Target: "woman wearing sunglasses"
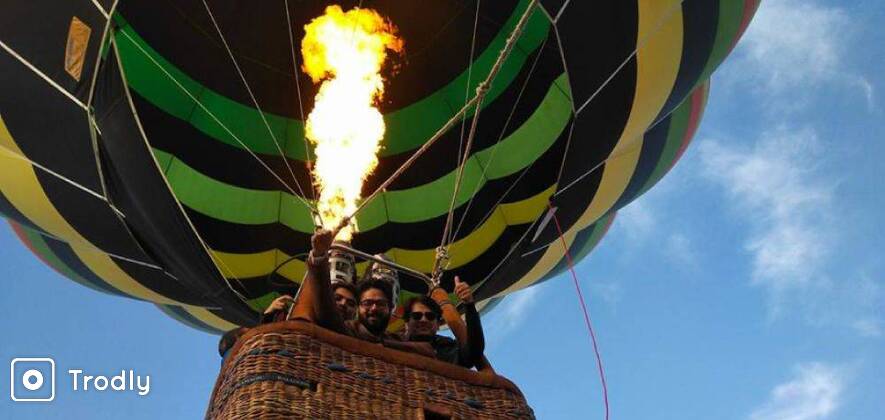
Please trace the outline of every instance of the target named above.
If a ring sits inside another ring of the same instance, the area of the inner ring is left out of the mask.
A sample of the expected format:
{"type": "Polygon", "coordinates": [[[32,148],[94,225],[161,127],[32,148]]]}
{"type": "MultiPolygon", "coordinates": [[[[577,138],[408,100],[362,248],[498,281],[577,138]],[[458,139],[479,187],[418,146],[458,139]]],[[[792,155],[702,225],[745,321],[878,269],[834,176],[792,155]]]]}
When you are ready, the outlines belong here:
{"type": "Polygon", "coordinates": [[[439,304],[427,296],[419,296],[411,299],[404,305],[404,319],[406,323],[406,337],[409,341],[424,342],[431,344],[435,351],[437,359],[469,368],[476,366],[482,361],[484,349],[484,337],[479,315],[475,307],[471,290],[468,284],[455,277],[455,290],[465,309],[467,336],[466,342],[458,342],[454,339],[437,334],[442,320],[442,310],[439,304]]]}

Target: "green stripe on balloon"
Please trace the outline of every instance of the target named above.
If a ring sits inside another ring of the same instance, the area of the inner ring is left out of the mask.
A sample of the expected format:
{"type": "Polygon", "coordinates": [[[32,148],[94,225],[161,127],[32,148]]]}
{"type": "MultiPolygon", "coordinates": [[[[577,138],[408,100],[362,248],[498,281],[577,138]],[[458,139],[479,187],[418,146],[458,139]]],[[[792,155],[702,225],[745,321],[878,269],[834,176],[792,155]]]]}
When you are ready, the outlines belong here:
{"type": "MultiPolygon", "coordinates": [[[[190,77],[151,48],[122,18],[117,18],[120,26],[115,35],[130,87],[140,95],[169,114],[186,121],[208,136],[235,147],[244,148],[239,142],[191,99],[182,89],[198,100],[252,151],[261,154],[280,155],[257,110],[214,92],[190,77]],[[177,85],[164,74],[164,70],[182,86],[177,85]]],[[[409,106],[386,115],[387,133],[381,156],[393,155],[417,148],[451,117],[453,107],[463,102],[468,83],[468,70],[433,94],[409,106]]],[[[492,103],[515,80],[531,54],[541,46],[549,31],[550,23],[541,10],[535,10],[514,52],[504,64],[486,97],[485,105],[492,103]]],[[[307,157],[303,141],[303,125],[301,121],[265,112],[268,124],[288,157],[304,161],[307,157]]],[[[481,80],[480,76],[488,73],[496,60],[507,39],[529,2],[523,0],[495,38],[473,64],[470,86],[473,90],[481,80]]]]}
{"type": "Polygon", "coordinates": [[[701,83],[708,80],[713,72],[722,62],[731,50],[735,40],[739,33],[740,26],[744,15],[744,1],[723,0],[719,2],[719,12],[717,32],[712,52],[702,73],[698,80],[701,83]]]}
{"type": "Polygon", "coordinates": [[[123,294],[117,291],[104,288],[87,280],[69,267],[55,255],[46,243],[44,237],[37,232],[29,228],[13,222],[11,224],[15,232],[28,248],[44,262],[60,274],[82,285],[94,290],[104,293],[123,296],[123,294]]]}
{"type": "MultiPolygon", "coordinates": [[[[290,194],[274,190],[254,190],[231,185],[214,179],[197,171],[164,151],[152,149],[159,162],[167,164],[165,173],[177,198],[189,208],[216,219],[233,223],[253,225],[279,222],[299,232],[310,233],[314,230],[311,216],[307,206],[290,194]]],[[[563,74],[552,83],[544,99],[531,116],[509,136],[497,144],[476,153],[469,159],[465,169],[463,183],[456,204],[464,204],[487,180],[498,179],[511,175],[527,167],[552,146],[565,130],[571,118],[572,105],[569,90],[563,90],[562,86],[568,86],[567,76],[563,74]],[[488,168],[484,177],[481,170],[487,164],[488,168]]],[[[357,219],[361,232],[371,230],[387,222],[411,223],[430,219],[448,213],[456,170],[436,180],[414,188],[384,192],[358,215],[357,219]]]]}

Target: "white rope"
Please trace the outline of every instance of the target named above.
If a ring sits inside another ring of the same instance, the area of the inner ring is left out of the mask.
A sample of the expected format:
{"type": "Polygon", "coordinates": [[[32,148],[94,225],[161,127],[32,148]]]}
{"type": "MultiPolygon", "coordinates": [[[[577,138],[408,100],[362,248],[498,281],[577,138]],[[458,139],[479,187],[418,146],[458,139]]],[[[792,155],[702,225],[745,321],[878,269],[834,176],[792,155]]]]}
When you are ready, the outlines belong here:
{"type": "Polygon", "coordinates": [[[124,261],[149,268],[164,272],[171,277],[177,280],[175,276],[167,272],[161,267],[155,264],[138,260],[108,252],[99,248],[93,244],[87,241],[73,240],[66,240],[40,229],[30,229],[43,236],[65,244],[72,247],[75,246],[82,246],[99,253],[118,260],[124,261]]]}
{"type": "MultiPolygon", "coordinates": [[[[270,136],[291,176],[299,191],[301,196],[305,196],[304,191],[297,179],[285,153],[268,122],[265,115],[260,106],[242,70],[238,64],[237,60],[229,46],[223,33],[213,14],[207,1],[203,0],[203,3],[210,18],[240,78],[244,85],[264,124],[267,129],[270,136]]],[[[305,204],[309,203],[305,200],[305,204]]],[[[310,208],[314,210],[312,206],[310,208]]]]}
{"type": "Polygon", "coordinates": [[[101,194],[65,176],[58,173],[20,153],[4,145],[0,144],[0,148],[4,151],[11,157],[25,161],[44,172],[94,197],[107,204],[110,208],[113,211],[122,217],[126,217],[123,213],[113,205],[101,194]]]}
{"type": "MultiPolygon", "coordinates": [[[[648,41],[661,30],[665,22],[669,20],[684,0],[678,2],[673,4],[656,24],[653,30],[637,43],[637,47],[630,54],[603,83],[585,102],[576,112],[577,116],[610,82],[625,66],[632,59],[636,56],[639,50],[643,48],[648,41]]],[[[604,165],[611,159],[622,156],[629,151],[632,151],[638,139],[644,137],[644,135],[662,120],[659,120],[641,134],[628,140],[620,149],[619,154],[617,146],[613,153],[605,159],[558,191],[554,194],[553,198],[557,197],[586,177],[604,165]]]]}
{"type": "Polygon", "coordinates": [[[94,96],[94,92],[96,87],[97,77],[100,67],[100,63],[102,59],[102,50],[105,44],[105,40],[109,34],[112,21],[111,16],[115,13],[119,0],[115,0],[110,10],[109,14],[105,14],[106,20],[99,43],[99,51],[97,53],[89,90],[88,98],[86,103],[88,107],[91,107],[94,96]]]}
{"type": "MultiPolygon", "coordinates": [[[[495,158],[498,147],[500,145],[524,93],[533,75],[542,53],[548,39],[545,39],[539,49],[539,53],[535,58],[532,65],[513,106],[495,144],[492,149],[489,159],[483,167],[481,178],[486,180],[486,173],[491,166],[495,158]]],[[[468,213],[482,184],[477,184],[466,207],[453,236],[453,240],[457,238],[468,213]]],[[[514,183],[518,182],[526,172],[523,169],[522,173],[514,183]]],[[[505,195],[511,191],[512,185],[505,191],[505,195]]],[[[503,196],[497,202],[498,205],[503,199],[503,196]]]]}
{"type": "Polygon", "coordinates": [[[608,162],[610,159],[615,159],[635,150],[640,144],[637,139],[642,138],[651,130],[657,126],[663,119],[655,123],[642,133],[628,140],[623,147],[615,150],[615,152],[602,161],[593,166],[593,167],[572,181],[553,195],[554,198],[560,195],[591,174],[608,162]]]}
{"type": "Polygon", "coordinates": [[[48,83],[54,88],[66,96],[77,105],[84,110],[87,110],[87,106],[72,94],[63,88],[57,83],[15,51],[1,40],[0,43],[0,47],[15,58],[48,83]]]}
{"type": "Polygon", "coordinates": [[[294,196],[300,199],[309,208],[313,208],[304,198],[299,195],[274,171],[216,116],[177,80],[125,31],[119,32],[124,36],[151,61],[183,92],[202,110],[208,114],[218,125],[250,154],[254,158],[276,179],[294,196]]]}
{"type": "MultiPolygon", "coordinates": [[[[175,195],[173,190],[167,178],[161,175],[160,177],[165,184],[176,205],[178,206],[181,215],[190,228],[194,236],[203,248],[207,255],[213,262],[213,266],[224,281],[225,285],[248,307],[248,300],[236,290],[233,287],[230,281],[218,267],[214,264],[215,258],[213,258],[212,250],[200,235],[195,226],[188,216],[183,206],[180,201],[175,195]]],[[[135,122],[146,148],[150,151],[150,145],[130,93],[126,76],[123,67],[116,39],[111,37],[111,43],[115,51],[115,55],[124,87],[123,92],[126,98],[135,122]]],[[[216,297],[224,290],[219,288],[217,291],[203,294],[203,297],[209,296],[216,297]]],[[[158,171],[161,170],[155,156],[151,154],[158,171]]],[[[122,32],[132,43],[137,45],[126,32],[122,32]]],[[[245,288],[239,279],[235,277],[234,279],[241,287],[245,288]]],[[[165,68],[160,67],[165,73],[165,68]]],[[[174,83],[179,83],[173,79],[174,83]]]]}
{"type": "MultiPolygon", "coordinates": [[[[294,36],[289,8],[288,0],[284,0],[284,6],[286,10],[286,17],[293,68],[293,77],[295,81],[299,108],[299,112],[303,126],[306,125],[302,97],[302,93],[300,85],[300,74],[298,70],[298,63],[294,40],[294,36]]],[[[310,147],[304,130],[302,130],[302,139],[304,144],[305,156],[308,168],[312,168],[312,160],[310,154],[310,147]]],[[[316,202],[317,196],[316,187],[312,181],[311,184],[312,199],[316,202]]],[[[312,180],[312,171],[309,172],[312,180]]]]}
{"type": "Polygon", "coordinates": [[[484,98],[506,59],[507,59],[521,36],[537,4],[537,0],[532,0],[527,7],[516,26],[511,33],[497,59],[486,78],[479,85],[477,89],[477,98],[472,121],[463,158],[457,174],[453,193],[440,247],[437,250],[437,256],[434,266],[433,277],[437,279],[448,263],[447,252],[450,245],[450,237],[455,204],[463,178],[463,174],[475,136],[484,98]],[[445,262],[441,263],[441,257],[445,257],[445,262]]]}
{"type": "Polygon", "coordinates": [[[566,0],[565,2],[557,13],[554,19],[553,24],[558,23],[559,20],[564,12],[566,8],[569,4],[571,0],[566,0]]]}
{"type": "Polygon", "coordinates": [[[102,15],[107,19],[109,18],[110,14],[114,13],[113,12],[113,6],[110,13],[106,11],[105,10],[102,5],[97,1],[99,0],[92,0],[92,2],[102,15]]]}
{"type": "MultiPolygon", "coordinates": [[[[477,0],[476,4],[475,17],[471,41],[470,53],[468,59],[468,77],[465,86],[464,104],[466,104],[470,97],[470,88],[472,80],[472,67],[474,59],[475,51],[476,36],[478,25],[479,15],[481,0],[477,0]]],[[[461,125],[458,152],[456,163],[460,166],[463,156],[462,158],[465,131],[466,127],[466,119],[463,119],[461,125]]]]}
{"type": "Polygon", "coordinates": [[[627,64],[631,60],[637,55],[638,51],[644,47],[648,40],[649,40],[660,31],[664,24],[682,4],[685,0],[681,0],[678,2],[673,4],[656,24],[653,30],[637,43],[637,46],[600,86],[576,111],[576,115],[581,113],[584,108],[592,102],[595,98],[627,64]]]}

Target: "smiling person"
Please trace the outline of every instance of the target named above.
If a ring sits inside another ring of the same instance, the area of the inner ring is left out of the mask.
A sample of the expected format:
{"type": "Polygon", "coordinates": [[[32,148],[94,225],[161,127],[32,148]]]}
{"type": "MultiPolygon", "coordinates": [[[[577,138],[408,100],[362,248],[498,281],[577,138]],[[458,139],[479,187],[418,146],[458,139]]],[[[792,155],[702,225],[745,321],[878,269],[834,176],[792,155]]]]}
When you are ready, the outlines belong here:
{"type": "Polygon", "coordinates": [[[440,305],[429,296],[420,296],[410,299],[404,307],[404,318],[406,322],[406,336],[409,341],[429,343],[433,347],[437,359],[468,368],[476,366],[482,361],[484,349],[484,337],[478,313],[474,305],[472,292],[468,284],[455,277],[455,292],[464,305],[467,331],[467,339],[461,342],[437,334],[442,320],[443,311],[440,305]]]}

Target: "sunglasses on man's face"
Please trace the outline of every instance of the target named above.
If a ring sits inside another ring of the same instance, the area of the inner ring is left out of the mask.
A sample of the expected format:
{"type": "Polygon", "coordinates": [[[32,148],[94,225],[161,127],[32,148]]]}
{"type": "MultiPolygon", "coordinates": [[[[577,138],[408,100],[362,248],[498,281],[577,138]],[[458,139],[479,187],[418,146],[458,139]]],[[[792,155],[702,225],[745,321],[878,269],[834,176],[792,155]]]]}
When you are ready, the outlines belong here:
{"type": "Polygon", "coordinates": [[[415,321],[419,321],[426,318],[429,321],[436,321],[440,318],[436,313],[432,312],[410,312],[410,319],[415,321]]]}

